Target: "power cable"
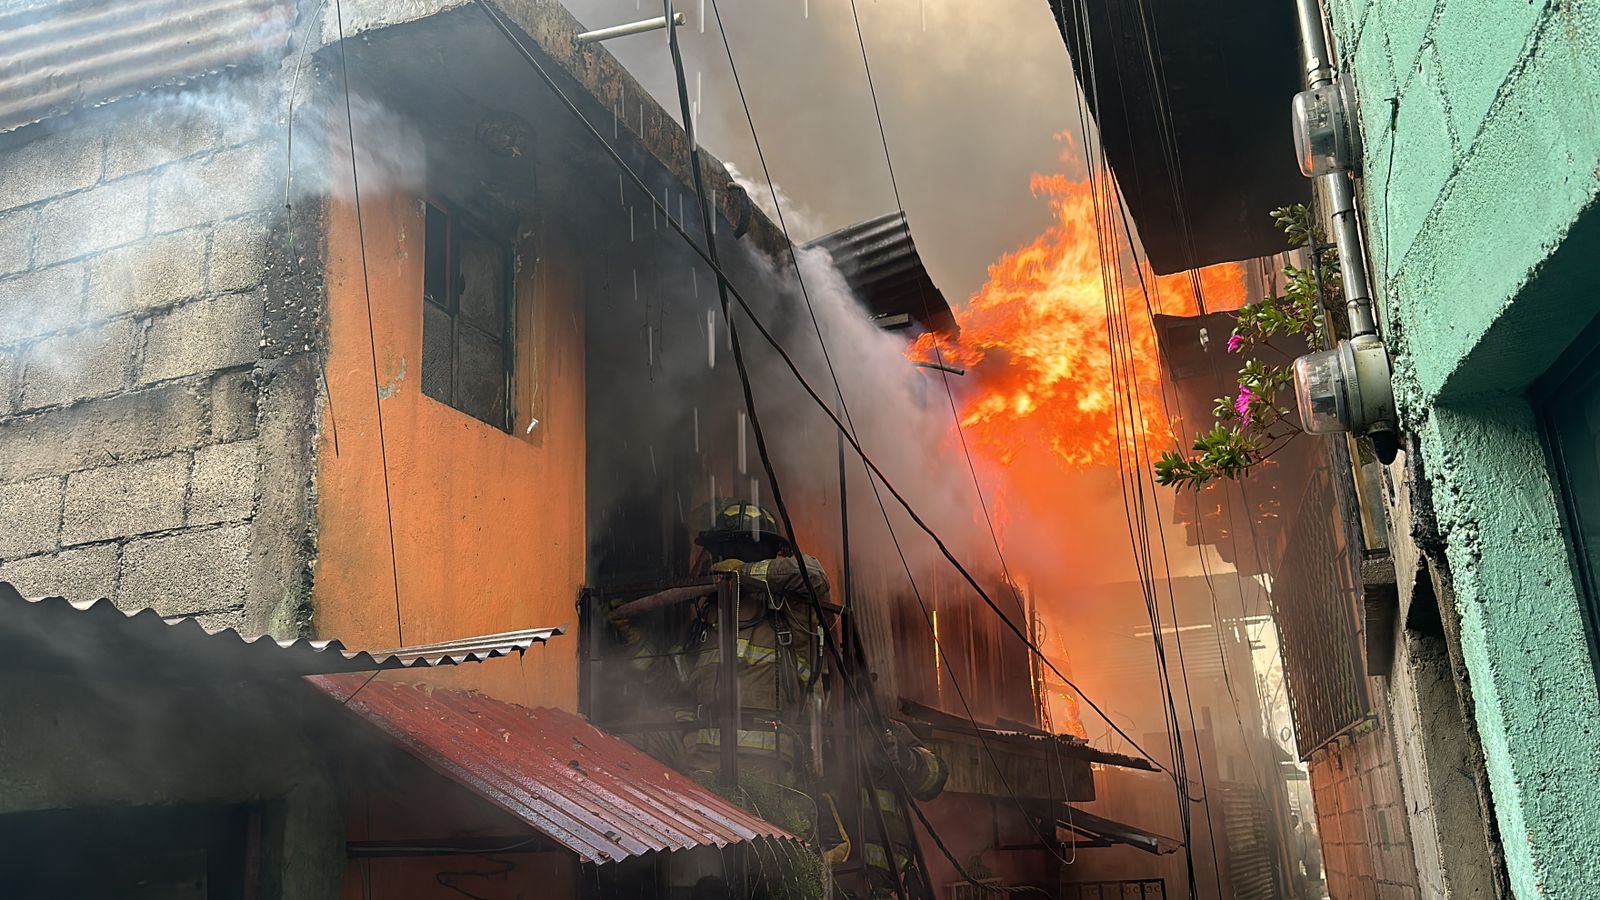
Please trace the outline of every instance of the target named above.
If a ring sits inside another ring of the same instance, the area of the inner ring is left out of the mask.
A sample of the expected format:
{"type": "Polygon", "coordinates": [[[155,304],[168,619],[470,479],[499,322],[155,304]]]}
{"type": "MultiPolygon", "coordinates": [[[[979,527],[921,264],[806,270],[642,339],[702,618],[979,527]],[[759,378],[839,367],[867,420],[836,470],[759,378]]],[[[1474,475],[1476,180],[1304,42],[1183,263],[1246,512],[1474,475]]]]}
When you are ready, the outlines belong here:
{"type": "Polygon", "coordinates": [[[383,420],[382,395],[379,380],[371,289],[359,184],[358,164],[342,17],[342,0],[335,0],[341,75],[348,138],[350,147],[353,202],[357,227],[373,380],[373,391],[384,488],[385,508],[395,604],[397,631],[397,646],[404,646],[403,626],[394,529],[392,496],[383,420]]]}
{"type": "MultiPolygon", "coordinates": [[[[1140,753],[1164,771],[1170,771],[1146,751],[1129,735],[1108,718],[1098,705],[1048,659],[1043,652],[998,606],[967,569],[891,481],[800,371],[793,358],[756,314],[745,297],[732,283],[726,274],[690,236],[680,223],[667,216],[667,224],[709,268],[725,283],[728,294],[746,315],[757,332],[773,350],[807,396],[823,413],[911,519],[934,543],[942,555],[1011,631],[1067,686],[1072,689],[1140,753]]],[[[646,183],[607,142],[497,11],[485,0],[475,0],[478,5],[564,106],[574,115],[625,175],[650,197],[654,209],[665,211],[662,202],[655,197],[646,183]]]]}
{"type": "MultiPolygon", "coordinates": [[[[706,192],[681,53],[674,24],[673,0],[663,0],[669,49],[675,74],[689,152],[689,162],[710,265],[717,274],[719,299],[724,320],[729,330],[729,339],[742,394],[759,456],[781,519],[790,539],[810,604],[823,633],[823,640],[845,678],[845,668],[806,561],[771,458],[755,400],[736,321],[732,315],[729,297],[732,287],[720,266],[711,216],[712,212],[706,192]]],[[[908,897],[902,872],[893,865],[892,838],[886,825],[880,823],[886,856],[897,894],[908,897]]],[[[879,791],[869,763],[862,769],[875,804],[879,791]]],[[[877,733],[879,720],[874,708],[865,707],[869,721],[877,733]]],[[[920,856],[920,848],[913,844],[913,850],[920,856]]],[[[926,865],[918,867],[925,875],[926,865]]],[[[731,665],[731,660],[724,660],[723,665],[731,665]]]]}
{"type": "MultiPolygon", "coordinates": [[[[949,380],[951,371],[945,362],[940,343],[936,336],[931,342],[937,365],[939,382],[943,388],[950,408],[955,430],[972,479],[976,496],[988,531],[991,537],[1004,578],[1009,586],[1014,586],[967,440],[949,380]]],[[[888,175],[903,229],[908,245],[912,243],[909,221],[901,196],[874,79],[855,0],[851,0],[852,19],[857,36],[867,84],[888,175]]],[[[931,304],[919,279],[917,287],[925,324],[931,316],[931,304]]]]}
{"type": "MultiPolygon", "coordinates": [[[[847,422],[853,429],[853,422],[814,309],[782,211],[782,205],[763,153],[760,140],[732,53],[717,1],[712,0],[712,8],[734,80],[775,210],[794,266],[795,275],[817,336],[821,350],[847,422]]],[[[1012,789],[972,711],[947,654],[939,653],[940,646],[932,617],[922,595],[875,481],[869,471],[868,478],[885,524],[915,598],[933,637],[936,655],[950,677],[952,685],[985,752],[1001,779],[1003,788],[1028,821],[1033,822],[1022,801],[1012,789]]],[[[1044,840],[1045,848],[1050,851],[1050,840],[1044,840]]]]}
{"type": "MultiPolygon", "coordinates": [[[[1184,836],[1188,889],[1192,899],[1197,896],[1192,840],[1192,829],[1186,755],[1166,656],[1160,610],[1154,590],[1153,560],[1149,547],[1148,518],[1140,467],[1138,434],[1142,426],[1142,412],[1136,404],[1136,370],[1128,342],[1125,304],[1120,301],[1120,262],[1115,247],[1115,230],[1106,208],[1115,190],[1108,177],[1100,174],[1106,166],[1097,166],[1087,139],[1083,148],[1094,210],[1107,322],[1107,347],[1110,358],[1114,396],[1120,383],[1126,399],[1112,405],[1117,432],[1117,452],[1125,515],[1152,630],[1152,644],[1156,655],[1158,682],[1161,686],[1173,757],[1181,826],[1184,836]],[[1135,457],[1130,467],[1124,449],[1126,435],[1127,451],[1135,457]],[[1136,523],[1133,506],[1140,508],[1136,523]]],[[[1099,105],[1099,85],[1091,52],[1074,58],[1087,61],[1083,72],[1087,95],[1099,105]]],[[[1086,46],[1091,27],[1086,5],[1080,0],[1075,7],[1086,46]]],[[[1083,133],[1089,135],[1088,116],[1080,104],[1083,133]]],[[[1191,727],[1194,707],[1190,699],[1191,727]]],[[[1180,635],[1180,668],[1182,672],[1180,635]]]]}
{"type": "MultiPolygon", "coordinates": [[[[295,108],[301,74],[311,43],[311,34],[323,17],[326,7],[326,0],[319,0],[302,33],[299,51],[291,80],[286,109],[286,153],[284,199],[285,221],[285,235],[289,264],[297,275],[303,271],[299,264],[299,257],[295,247],[295,231],[292,213],[292,190],[295,108]]],[[[324,398],[327,404],[332,446],[336,459],[340,454],[337,422],[327,370],[326,354],[320,354],[318,359],[324,398]]]]}

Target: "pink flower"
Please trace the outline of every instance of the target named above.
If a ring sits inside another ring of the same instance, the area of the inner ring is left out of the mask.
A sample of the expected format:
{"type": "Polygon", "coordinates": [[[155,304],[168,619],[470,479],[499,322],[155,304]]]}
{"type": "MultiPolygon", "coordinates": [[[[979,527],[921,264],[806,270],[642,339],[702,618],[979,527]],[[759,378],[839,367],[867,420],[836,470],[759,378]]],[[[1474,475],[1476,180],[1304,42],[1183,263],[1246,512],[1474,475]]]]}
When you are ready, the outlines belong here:
{"type": "Polygon", "coordinates": [[[1248,426],[1251,422],[1250,406],[1257,398],[1257,394],[1246,386],[1240,384],[1238,394],[1234,402],[1234,407],[1244,425],[1248,426]]]}
{"type": "Polygon", "coordinates": [[[1237,353],[1244,343],[1244,338],[1240,335],[1235,334],[1230,337],[1227,343],[1227,353],[1237,353]]]}

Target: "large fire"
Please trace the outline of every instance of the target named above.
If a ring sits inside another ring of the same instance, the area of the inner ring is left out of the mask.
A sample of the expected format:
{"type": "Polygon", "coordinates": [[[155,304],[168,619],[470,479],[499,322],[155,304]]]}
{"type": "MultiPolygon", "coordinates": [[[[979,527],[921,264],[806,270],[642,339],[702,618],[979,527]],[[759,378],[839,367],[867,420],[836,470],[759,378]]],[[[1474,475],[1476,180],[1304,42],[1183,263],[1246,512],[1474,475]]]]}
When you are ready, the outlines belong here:
{"type": "MultiPolygon", "coordinates": [[[[967,377],[950,379],[965,442],[979,469],[991,515],[1015,578],[1039,589],[1041,619],[1052,620],[1050,596],[1068,594],[1070,578],[1093,579],[1086,569],[1114,578],[1104,567],[1124,565],[1111,546],[1128,551],[1116,470],[1128,452],[1127,433],[1128,400],[1134,399],[1149,455],[1172,446],[1174,427],[1161,398],[1161,366],[1151,314],[1192,315],[1200,312],[1193,285],[1199,284],[1207,312],[1237,309],[1245,300],[1244,268],[1233,263],[1157,278],[1127,244],[1120,214],[1106,215],[1104,183],[1036,173],[1031,182],[1033,193],[1050,204],[1055,219],[1043,234],[989,266],[987,283],[956,311],[957,335],[925,335],[911,347],[913,358],[965,367],[967,377]],[[1136,396],[1130,398],[1113,389],[1112,359],[1107,336],[1110,309],[1124,322],[1136,396]],[[1101,189],[1103,228],[1097,228],[1096,187],[1101,189]]],[[[1076,697],[1053,676],[1045,673],[1043,687],[1056,728],[1084,734],[1076,697]]],[[[1046,650],[1054,663],[1070,675],[1065,634],[1047,626],[1046,650]]]]}
{"type": "Polygon", "coordinates": [[[1160,364],[1151,314],[1192,315],[1200,311],[1193,285],[1198,280],[1208,312],[1237,309],[1244,301],[1244,270],[1235,263],[1155,278],[1143,264],[1138,271],[1119,229],[1097,235],[1094,187],[1063,175],[1033,175],[1033,193],[1048,200],[1056,221],[1040,236],[989,266],[987,283],[955,312],[959,337],[924,335],[910,349],[914,358],[964,366],[977,384],[964,392],[960,420],[969,443],[1003,466],[1011,466],[1027,448],[1047,448],[1064,471],[1118,463],[1118,439],[1107,334],[1110,303],[1123,304],[1139,384],[1142,427],[1152,446],[1164,447],[1173,436],[1159,396],[1160,364]],[[1102,241],[1114,266],[1102,265],[1102,241]],[[1140,275],[1150,287],[1148,302],[1140,286],[1140,275]]]}

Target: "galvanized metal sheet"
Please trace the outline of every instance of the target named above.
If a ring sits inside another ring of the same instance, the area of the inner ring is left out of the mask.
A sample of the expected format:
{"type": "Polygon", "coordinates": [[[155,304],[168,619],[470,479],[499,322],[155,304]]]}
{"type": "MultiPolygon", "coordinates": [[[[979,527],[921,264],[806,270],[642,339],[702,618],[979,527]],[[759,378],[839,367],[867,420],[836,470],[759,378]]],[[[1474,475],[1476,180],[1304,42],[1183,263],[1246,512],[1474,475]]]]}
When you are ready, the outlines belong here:
{"type": "Polygon", "coordinates": [[[826,250],[858,299],[874,317],[907,316],[929,328],[946,329],[954,326],[948,303],[929,275],[912,239],[907,220],[902,212],[893,212],[836,231],[812,241],[807,247],[826,250]]]}
{"type": "Polygon", "coordinates": [[[69,0],[65,2],[12,4],[0,18],[0,130],[9,131],[80,107],[98,105],[159,87],[178,84],[231,67],[266,62],[285,49],[296,9],[292,0],[69,0]]]}
{"type": "Polygon", "coordinates": [[[575,714],[553,709],[520,707],[475,693],[377,681],[349,675],[312,677],[308,680],[433,768],[514,815],[590,863],[608,863],[648,853],[733,844],[763,839],[794,840],[787,832],[722,799],[713,792],[575,714]]]}
{"type": "Polygon", "coordinates": [[[277,641],[267,637],[247,637],[232,629],[208,630],[193,617],[164,618],[150,608],[125,613],[108,600],[77,602],[58,597],[28,599],[8,583],[0,582],[0,669],[48,674],[208,683],[224,677],[236,680],[286,679],[315,674],[345,673],[455,665],[520,653],[563,632],[562,628],[540,628],[385,651],[350,651],[338,640],[277,641]]]}
{"type": "Polygon", "coordinates": [[[1093,814],[1071,804],[1063,804],[1057,818],[1058,827],[1092,838],[1115,844],[1125,844],[1155,855],[1163,855],[1175,852],[1182,846],[1180,842],[1142,829],[1093,814]]]}

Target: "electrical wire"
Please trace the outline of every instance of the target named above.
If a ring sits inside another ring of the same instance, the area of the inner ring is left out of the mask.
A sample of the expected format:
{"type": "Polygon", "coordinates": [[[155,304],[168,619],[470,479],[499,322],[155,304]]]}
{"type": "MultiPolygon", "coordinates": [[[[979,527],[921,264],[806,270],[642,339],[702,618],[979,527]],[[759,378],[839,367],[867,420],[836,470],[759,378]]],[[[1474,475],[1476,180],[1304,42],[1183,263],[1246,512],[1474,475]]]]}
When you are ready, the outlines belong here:
{"type": "MultiPolygon", "coordinates": [[[[1126,304],[1122,299],[1120,255],[1116,243],[1116,231],[1108,209],[1118,194],[1103,158],[1097,163],[1086,139],[1084,153],[1094,210],[1107,324],[1107,347],[1111,362],[1113,395],[1123,398],[1113,406],[1116,426],[1119,476],[1130,539],[1152,629],[1152,641],[1173,758],[1190,898],[1198,896],[1192,844],[1193,829],[1188,789],[1187,760],[1165,646],[1159,602],[1154,589],[1154,573],[1143,475],[1148,459],[1148,436],[1142,453],[1143,412],[1137,397],[1137,367],[1131,351],[1126,304]]],[[[1082,42],[1073,58],[1085,63],[1082,73],[1086,96],[1099,108],[1099,85],[1092,52],[1081,52],[1092,43],[1088,9],[1082,0],[1075,5],[1082,42]]],[[[1179,651],[1179,671],[1184,677],[1184,690],[1190,713],[1190,726],[1194,728],[1193,701],[1188,692],[1180,632],[1174,631],[1179,651]]],[[[1083,105],[1079,109],[1084,135],[1091,133],[1083,105]]],[[[1169,604],[1176,614],[1168,565],[1169,604]]],[[[1204,791],[1205,776],[1201,757],[1201,786],[1204,791]]],[[[1220,895],[1220,864],[1216,870],[1220,895]]],[[[1161,544],[1165,562],[1165,540],[1161,544]]]]}
{"type": "MultiPolygon", "coordinates": [[[[1164,771],[1170,771],[1106,716],[1096,702],[1054,665],[1043,652],[998,606],[966,567],[891,481],[800,371],[793,358],[756,314],[745,297],[732,283],[726,274],[691,237],[680,223],[667,217],[667,224],[687,245],[725,284],[729,296],[745,314],[756,331],[773,350],[807,396],[824,414],[918,528],[932,540],[942,555],[1000,619],[1065,685],[1073,690],[1136,750],[1164,771]]],[[[648,195],[655,210],[666,210],[646,184],[587,118],[496,10],[485,0],[475,0],[478,6],[563,104],[598,142],[624,175],[648,195]]]]}
{"type": "Polygon", "coordinates": [[[353,202],[356,219],[373,379],[374,405],[384,487],[385,508],[395,604],[397,632],[397,646],[405,647],[395,539],[391,481],[389,472],[376,350],[376,343],[368,260],[365,240],[364,221],[360,195],[357,147],[355,137],[342,12],[342,0],[334,0],[336,15],[341,76],[348,137],[350,148],[353,202]]]}
{"type": "MultiPolygon", "coordinates": [[[[945,362],[941,345],[937,337],[931,343],[935,357],[934,366],[949,406],[955,431],[973,483],[975,493],[986,527],[991,538],[1002,573],[1008,585],[1014,585],[973,458],[949,380],[952,367],[945,362]]],[[[900,213],[901,225],[908,244],[912,243],[909,220],[903,204],[874,79],[855,0],[850,0],[852,17],[886,167],[896,206],[900,213]]],[[[931,303],[919,279],[917,287],[925,324],[932,315],[931,303]]]]}
{"type": "MultiPolygon", "coordinates": [[[[286,150],[284,204],[286,225],[285,234],[289,265],[297,275],[303,271],[299,263],[299,257],[295,247],[292,196],[295,109],[302,70],[311,44],[311,35],[324,15],[327,0],[320,0],[306,24],[300,40],[300,47],[293,72],[287,102],[285,131],[286,135],[286,150]]],[[[340,456],[340,445],[336,417],[327,370],[326,354],[320,354],[318,359],[324,399],[327,404],[332,447],[336,458],[340,456]]]]}
{"type": "MultiPolygon", "coordinates": [[[[800,290],[815,330],[820,348],[847,423],[853,429],[853,422],[825,340],[822,333],[782,210],[782,205],[764,155],[759,137],[726,32],[717,0],[711,0],[713,13],[762,170],[789,253],[800,290]]],[[[991,764],[1000,777],[1003,789],[1028,821],[1033,822],[1021,799],[1015,793],[999,764],[987,739],[977,721],[947,654],[942,653],[931,614],[919,588],[876,483],[869,471],[868,478],[881,515],[918,605],[933,637],[936,657],[950,677],[953,688],[991,764]]],[[[1070,864],[1051,848],[1052,841],[1041,835],[1042,844],[1062,862],[1070,864]]]]}

